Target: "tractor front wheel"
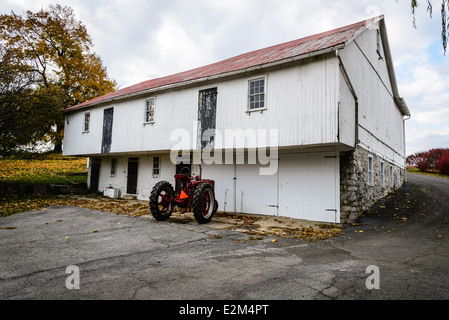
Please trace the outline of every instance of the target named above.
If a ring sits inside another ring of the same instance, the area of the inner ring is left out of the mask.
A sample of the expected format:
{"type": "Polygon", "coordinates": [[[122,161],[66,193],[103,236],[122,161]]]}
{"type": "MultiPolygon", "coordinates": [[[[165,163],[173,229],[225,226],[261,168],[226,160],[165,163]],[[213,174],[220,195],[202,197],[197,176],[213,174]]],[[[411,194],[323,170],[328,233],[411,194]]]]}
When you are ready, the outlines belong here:
{"type": "Polygon", "coordinates": [[[193,197],[192,205],[192,209],[195,218],[199,224],[204,224],[210,222],[218,207],[218,203],[215,199],[214,191],[210,183],[200,183],[196,188],[193,197]]]}
{"type": "Polygon", "coordinates": [[[173,210],[174,192],[172,185],[168,182],[162,181],[155,185],[151,193],[150,198],[150,210],[154,218],[158,221],[162,221],[168,219],[171,215],[173,210]]]}

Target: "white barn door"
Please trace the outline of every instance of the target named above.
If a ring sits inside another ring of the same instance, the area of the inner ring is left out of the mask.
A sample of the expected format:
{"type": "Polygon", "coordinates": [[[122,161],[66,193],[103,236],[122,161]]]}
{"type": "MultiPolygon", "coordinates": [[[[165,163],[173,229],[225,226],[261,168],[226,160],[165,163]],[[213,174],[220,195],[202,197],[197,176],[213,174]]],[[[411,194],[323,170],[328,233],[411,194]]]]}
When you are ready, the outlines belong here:
{"type": "Polygon", "coordinates": [[[339,170],[339,158],[338,153],[323,153],[319,154],[297,154],[283,155],[280,157],[279,170],[279,215],[292,218],[335,223],[340,223],[339,170]]]}
{"type": "Polygon", "coordinates": [[[255,214],[270,215],[277,216],[277,174],[268,176],[259,174],[260,165],[252,165],[247,164],[243,165],[236,165],[236,212],[255,214]]]}

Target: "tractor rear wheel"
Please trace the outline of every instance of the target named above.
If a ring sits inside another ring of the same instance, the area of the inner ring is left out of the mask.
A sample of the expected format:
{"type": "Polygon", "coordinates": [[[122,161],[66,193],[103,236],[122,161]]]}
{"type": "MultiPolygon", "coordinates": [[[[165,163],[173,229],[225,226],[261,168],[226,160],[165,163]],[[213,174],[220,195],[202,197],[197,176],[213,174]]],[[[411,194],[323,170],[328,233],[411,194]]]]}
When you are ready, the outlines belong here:
{"type": "Polygon", "coordinates": [[[162,221],[167,219],[171,216],[173,209],[174,191],[172,186],[169,182],[161,181],[155,185],[151,193],[150,198],[150,210],[154,218],[158,221],[162,221]]]}
{"type": "Polygon", "coordinates": [[[210,222],[218,207],[218,203],[215,199],[214,191],[210,183],[200,183],[196,188],[193,196],[192,205],[192,209],[195,218],[199,224],[204,224],[210,222]]]}

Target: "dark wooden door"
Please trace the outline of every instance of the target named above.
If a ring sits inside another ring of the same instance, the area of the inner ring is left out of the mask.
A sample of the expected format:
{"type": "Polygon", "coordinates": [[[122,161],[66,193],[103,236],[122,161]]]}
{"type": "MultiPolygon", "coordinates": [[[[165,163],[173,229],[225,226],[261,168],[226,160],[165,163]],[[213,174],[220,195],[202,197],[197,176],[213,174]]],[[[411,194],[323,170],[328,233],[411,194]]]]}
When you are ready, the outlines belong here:
{"type": "Polygon", "coordinates": [[[101,159],[92,159],[90,177],[90,185],[89,190],[92,192],[96,192],[98,191],[99,183],[99,179],[101,163],[101,159]]]}
{"type": "Polygon", "coordinates": [[[137,194],[137,187],[138,167],[138,159],[137,157],[135,158],[129,158],[128,163],[128,167],[127,188],[127,193],[130,194],[137,194]]]}
{"type": "Polygon", "coordinates": [[[198,120],[199,124],[198,133],[198,146],[201,146],[201,149],[214,149],[214,143],[216,124],[217,93],[218,94],[217,88],[208,89],[199,91],[199,99],[198,120]]]}
{"type": "Polygon", "coordinates": [[[113,118],[114,110],[113,108],[109,108],[104,110],[103,127],[102,147],[101,152],[102,154],[106,154],[110,152],[111,148],[112,140],[112,136],[113,118]]]}

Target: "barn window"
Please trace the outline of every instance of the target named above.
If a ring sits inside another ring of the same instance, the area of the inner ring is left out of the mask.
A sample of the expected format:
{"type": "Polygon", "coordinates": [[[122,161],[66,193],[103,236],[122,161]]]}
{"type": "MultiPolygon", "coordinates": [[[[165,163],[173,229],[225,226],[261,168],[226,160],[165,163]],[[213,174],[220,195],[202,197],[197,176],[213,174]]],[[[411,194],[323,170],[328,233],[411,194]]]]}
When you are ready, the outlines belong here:
{"type": "Polygon", "coordinates": [[[82,131],[86,132],[89,132],[90,126],[90,112],[86,112],[88,113],[84,113],[84,130],[82,131]]]}
{"type": "Polygon", "coordinates": [[[266,78],[264,77],[262,78],[254,79],[249,81],[249,88],[248,107],[249,111],[253,110],[264,109],[266,108],[266,78]]]}
{"type": "Polygon", "coordinates": [[[153,98],[145,100],[145,117],[144,122],[147,123],[153,123],[154,121],[154,114],[155,100],[156,99],[153,98]]]}
{"type": "Polygon", "coordinates": [[[385,187],[385,166],[384,162],[381,162],[380,170],[381,184],[382,187],[385,187]]]}
{"type": "Polygon", "coordinates": [[[111,159],[111,169],[110,173],[111,177],[114,177],[116,174],[116,169],[117,159],[111,159]]]}
{"type": "Polygon", "coordinates": [[[368,183],[369,185],[373,185],[373,158],[372,156],[368,156],[368,183]]]}
{"type": "Polygon", "coordinates": [[[393,166],[390,165],[390,187],[392,188],[394,187],[393,172],[393,166]]]}
{"type": "Polygon", "coordinates": [[[383,60],[381,44],[381,35],[379,30],[377,30],[377,55],[378,53],[379,60],[383,60]]]}
{"type": "Polygon", "coordinates": [[[160,174],[160,158],[158,157],[154,157],[153,160],[153,176],[159,176],[160,174]]]}

